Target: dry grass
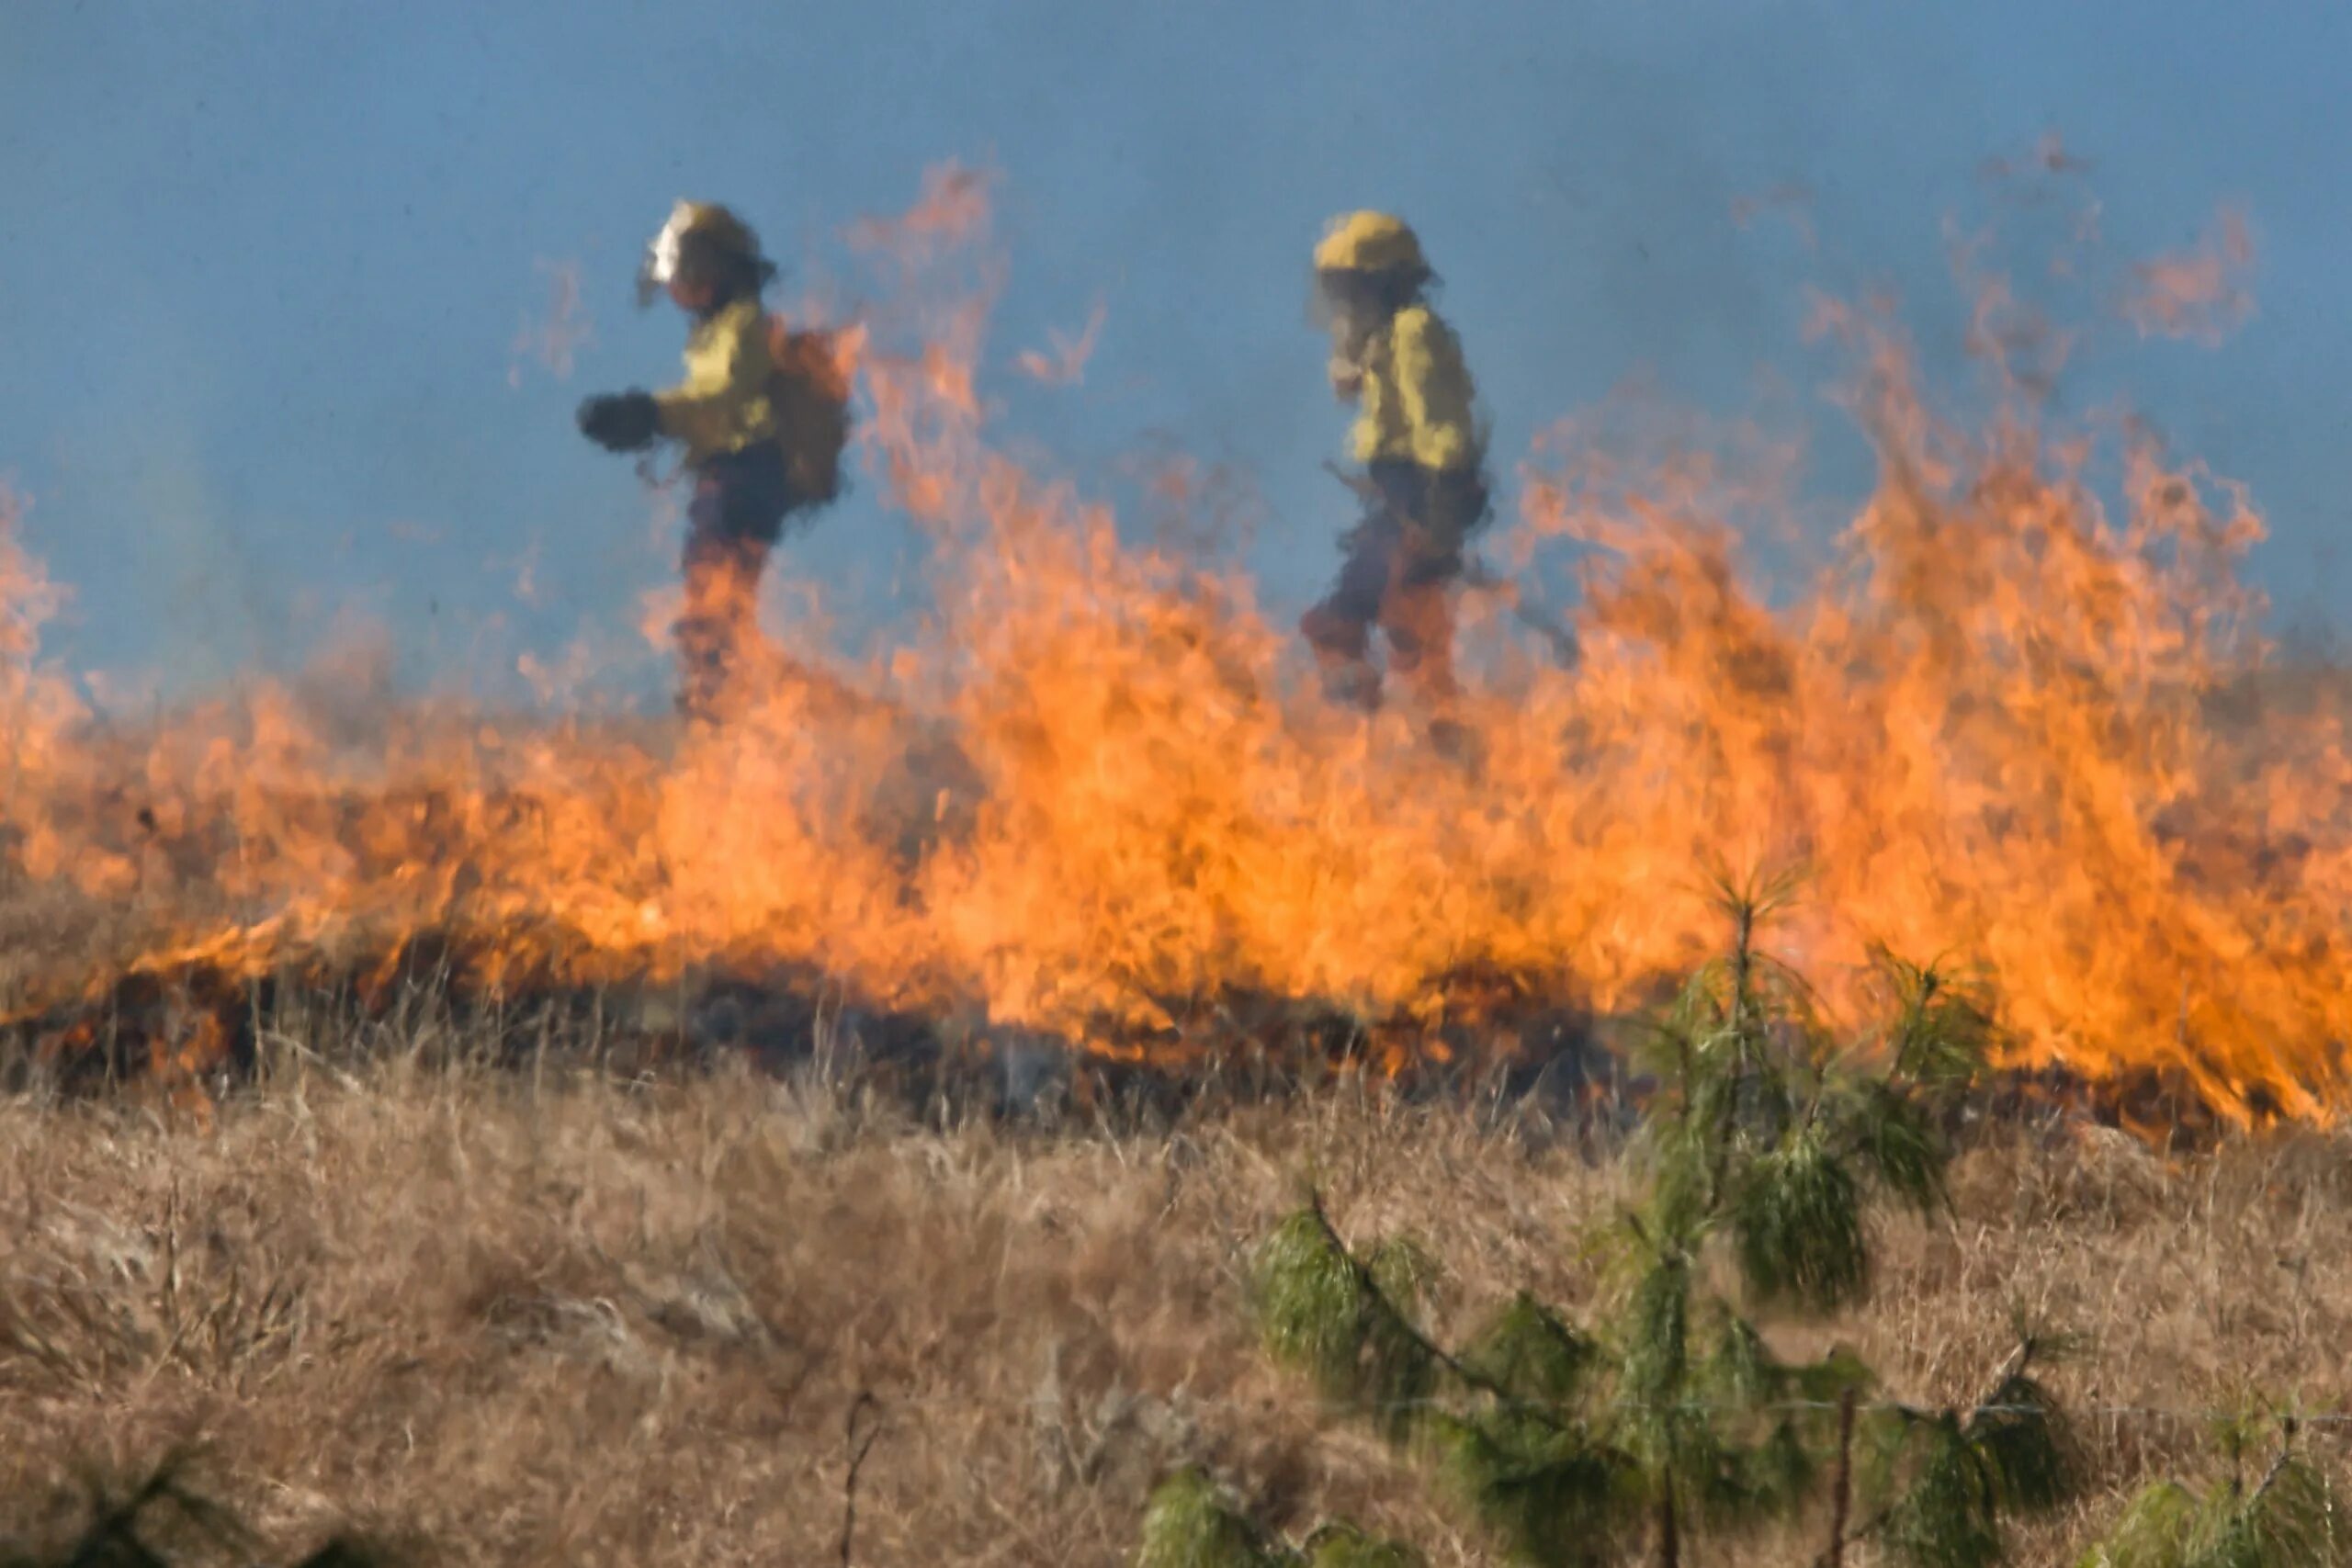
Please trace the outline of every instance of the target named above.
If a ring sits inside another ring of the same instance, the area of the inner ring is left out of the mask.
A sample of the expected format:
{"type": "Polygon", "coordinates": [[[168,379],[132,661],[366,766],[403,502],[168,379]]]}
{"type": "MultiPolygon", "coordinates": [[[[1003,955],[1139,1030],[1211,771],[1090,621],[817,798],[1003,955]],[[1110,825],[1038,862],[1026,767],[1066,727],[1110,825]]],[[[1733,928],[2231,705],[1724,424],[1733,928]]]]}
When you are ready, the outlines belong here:
{"type": "MultiPolygon", "coordinates": [[[[349,1077],[322,1066],[285,1073],[203,1128],[122,1104],[0,1106],[0,1489],[16,1528],[85,1460],[129,1469],[192,1437],[211,1445],[212,1483],[289,1551],[347,1521],[419,1530],[451,1562],[838,1562],[849,1413],[866,1393],[883,1423],[859,1481],[857,1563],[1112,1563],[1126,1560],[1149,1484],[1178,1461],[1204,1461],[1288,1525],[1342,1511],[1414,1539],[1438,1564],[1487,1560],[1421,1478],[1262,1362],[1250,1342],[1239,1278],[1247,1250],[1314,1172],[1347,1228],[1412,1231],[1446,1260],[1450,1308],[1467,1313],[1523,1284],[1573,1305],[1595,1289],[1579,1243],[1619,1190],[1621,1173],[1536,1127],[1346,1097],[1232,1112],[1162,1134],[924,1125],[832,1088],[725,1074],[656,1086],[428,1068],[413,1059],[349,1077]]],[[[2089,1334],[2096,1350],[2059,1379],[2079,1404],[2228,1404],[2255,1388],[2324,1406],[2352,1382],[2352,1206],[2343,1145],[2297,1138],[2171,1165],[2115,1136],[2004,1134],[1965,1157],[1949,1227],[1892,1227],[1878,1297],[1850,1334],[1904,1396],[1963,1398],[2005,1350],[2012,1300],[2089,1334]]],[[[2196,1422],[2150,1416],[2087,1423],[2094,1498],[2031,1551],[2050,1561],[2147,1467],[2211,1464],[2196,1422]]],[[[1738,1559],[1803,1562],[1815,1540],[1738,1559]]]]}

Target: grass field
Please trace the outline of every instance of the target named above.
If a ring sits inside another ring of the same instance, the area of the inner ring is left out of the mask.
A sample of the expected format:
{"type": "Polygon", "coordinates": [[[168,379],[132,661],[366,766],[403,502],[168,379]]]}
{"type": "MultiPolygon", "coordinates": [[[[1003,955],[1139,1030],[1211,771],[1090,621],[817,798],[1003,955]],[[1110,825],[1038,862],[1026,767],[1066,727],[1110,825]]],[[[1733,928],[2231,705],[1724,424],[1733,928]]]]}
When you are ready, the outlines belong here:
{"type": "MultiPolygon", "coordinates": [[[[85,1468],[132,1473],[179,1443],[203,1441],[205,1483],[288,1553],[349,1524],[413,1535],[449,1562],[839,1562],[853,1415],[880,1426],[856,1482],[856,1563],[1116,1563],[1131,1552],[1147,1490],[1173,1465],[1202,1461],[1288,1528],[1346,1512],[1419,1544],[1438,1564],[1491,1560],[1423,1475],[1264,1361],[1253,1342],[1243,1277],[1250,1248],[1312,1178],[1345,1229],[1410,1231],[1445,1262],[1442,1310],[1468,1314],[1522,1285],[1575,1307],[1597,1288],[1581,1244],[1623,1185],[1619,1156],[1526,1111],[1401,1105],[1352,1090],[1195,1115],[1177,1128],[1037,1127],[907,1111],[836,1083],[719,1071],[647,1086],[582,1074],[435,1066],[423,1054],[352,1068],[291,1056],[203,1124],[124,1101],[0,1105],[0,1488],[14,1535],[69,1529],[85,1468]]],[[[2334,1410],[2352,1371],[2352,1168],[2341,1142],[2281,1136],[2172,1162],[2116,1133],[2008,1127],[1980,1133],[1958,1166],[1949,1224],[1891,1223],[1875,1296],[1845,1330],[1903,1398],[1967,1400],[2005,1352],[2017,1303],[2088,1337],[2055,1383],[2073,1405],[2191,1411],[2266,1398],[2334,1410]]],[[[2212,1474],[2217,1450],[2194,1414],[2082,1416],[2088,1499],[2019,1557],[2056,1562],[2146,1473],[2212,1474]]],[[[1819,1549],[1811,1530],[1706,1561],[1804,1563],[1819,1549]]]]}

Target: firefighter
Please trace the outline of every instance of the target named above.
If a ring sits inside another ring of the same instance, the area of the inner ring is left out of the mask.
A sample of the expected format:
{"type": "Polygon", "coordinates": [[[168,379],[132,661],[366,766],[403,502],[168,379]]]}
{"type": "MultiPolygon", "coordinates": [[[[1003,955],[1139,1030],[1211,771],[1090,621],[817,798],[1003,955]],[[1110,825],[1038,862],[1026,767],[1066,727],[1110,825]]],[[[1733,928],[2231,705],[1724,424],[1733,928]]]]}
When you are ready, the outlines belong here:
{"type": "Polygon", "coordinates": [[[777,359],[781,344],[761,299],[775,272],[751,229],[726,207],[682,201],[650,244],[638,280],[640,307],[663,291],[691,319],[682,383],[660,393],[635,390],[589,398],[578,410],[579,427],[588,438],[616,452],[639,451],[663,438],[677,444],[693,487],[683,560],[684,609],[673,628],[680,668],[679,708],[691,718],[711,718],[728,680],[755,637],[757,588],[765,561],[789,515],[831,498],[798,471],[784,412],[791,388],[777,359]]]}
{"type": "Polygon", "coordinates": [[[1345,558],[1333,588],[1300,622],[1333,697],[1370,708],[1379,702],[1381,679],[1370,660],[1373,629],[1385,634],[1390,670],[1420,697],[1434,724],[1453,731],[1451,586],[1463,572],[1464,542],[1487,515],[1483,434],[1474,414],[1474,388],[1455,336],[1427,301],[1435,279],[1412,229],[1392,215],[1363,210],[1333,220],[1314,254],[1316,312],[1333,338],[1329,374],[1335,394],[1357,408],[1351,454],[1364,471],[1351,485],[1364,501],[1364,517],[1341,540],[1345,558]]]}

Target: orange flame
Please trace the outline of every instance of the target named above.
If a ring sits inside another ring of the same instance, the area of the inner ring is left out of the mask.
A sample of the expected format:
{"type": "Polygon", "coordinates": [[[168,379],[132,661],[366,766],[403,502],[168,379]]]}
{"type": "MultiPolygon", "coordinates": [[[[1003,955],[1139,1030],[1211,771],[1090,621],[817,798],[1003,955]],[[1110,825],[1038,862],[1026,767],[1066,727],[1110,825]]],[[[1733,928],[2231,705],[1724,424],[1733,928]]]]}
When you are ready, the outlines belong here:
{"type": "Polygon", "coordinates": [[[1568,539],[1585,547],[1572,667],[1524,636],[1493,594],[1466,600],[1459,720],[1477,736],[1475,770],[1432,752],[1404,711],[1363,720],[1328,710],[1242,573],[1122,538],[1113,514],[990,448],[979,391],[986,302],[928,303],[922,289],[987,229],[982,183],[941,175],[910,218],[861,228],[910,289],[867,321],[854,367],[885,492],[933,536],[935,610],[887,660],[845,674],[778,653],[740,683],[727,724],[675,739],[616,721],[512,725],[447,705],[387,705],[363,739],[335,732],[298,689],[262,683],[133,738],[88,727],[33,643],[54,594],[0,516],[0,694],[8,853],[23,874],[147,908],[165,931],[137,961],[149,971],[201,962],[243,975],[429,930],[470,942],[481,984],[671,978],[693,965],[813,968],[877,1001],[1058,1032],[1104,1051],[1174,1053],[1234,995],[1329,999],[1419,1042],[1472,1002],[1481,976],[1609,1010],[1634,1002],[1713,941],[1701,885],[1710,864],[1804,862],[1815,896],[1789,942],[1839,1003],[1876,945],[1980,964],[1997,986],[2019,1065],[2178,1068],[2224,1109],[2322,1116],[2345,1103],[2352,769],[2335,703],[2266,664],[2235,564],[2263,532],[2245,496],[2140,435],[2046,431],[2019,394],[1979,427],[1937,414],[1891,329],[1860,310],[1824,313],[1862,365],[1854,404],[1880,455],[1881,481],[1814,587],[1782,606],[1754,587],[1733,521],[1772,502],[1772,481],[1700,453],[1650,463],[1564,428],[1530,463],[1523,515],[1495,546],[1502,559],[1533,563],[1568,539]],[[2120,500],[2101,499],[2099,464],[2120,465],[2120,500]]]}

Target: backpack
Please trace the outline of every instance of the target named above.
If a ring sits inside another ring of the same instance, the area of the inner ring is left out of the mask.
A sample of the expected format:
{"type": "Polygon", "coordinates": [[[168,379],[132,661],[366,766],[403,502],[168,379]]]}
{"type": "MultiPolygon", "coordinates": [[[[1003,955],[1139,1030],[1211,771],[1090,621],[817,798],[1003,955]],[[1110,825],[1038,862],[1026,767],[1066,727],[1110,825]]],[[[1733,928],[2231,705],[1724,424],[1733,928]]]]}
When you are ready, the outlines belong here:
{"type": "Polygon", "coordinates": [[[856,348],[842,335],[820,330],[795,330],[781,316],[771,316],[768,322],[770,358],[775,368],[771,395],[793,497],[791,510],[821,505],[839,498],[842,486],[842,460],[851,430],[850,393],[856,348]]]}

